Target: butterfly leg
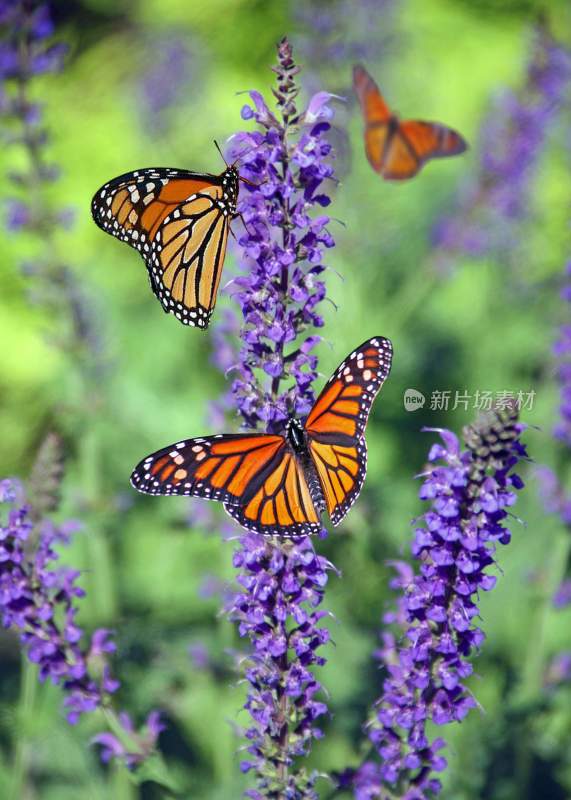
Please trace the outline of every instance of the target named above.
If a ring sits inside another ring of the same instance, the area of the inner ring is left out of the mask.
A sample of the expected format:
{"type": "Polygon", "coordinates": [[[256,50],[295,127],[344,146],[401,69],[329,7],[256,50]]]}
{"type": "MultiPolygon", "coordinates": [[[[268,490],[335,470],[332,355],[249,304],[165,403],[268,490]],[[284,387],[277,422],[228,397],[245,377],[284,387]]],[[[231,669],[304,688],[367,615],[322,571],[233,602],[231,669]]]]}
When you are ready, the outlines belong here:
{"type": "Polygon", "coordinates": [[[239,217],[245,229],[250,236],[256,233],[252,231],[248,226],[244,218],[242,213],[240,213],[235,215],[235,217],[239,217]]]}

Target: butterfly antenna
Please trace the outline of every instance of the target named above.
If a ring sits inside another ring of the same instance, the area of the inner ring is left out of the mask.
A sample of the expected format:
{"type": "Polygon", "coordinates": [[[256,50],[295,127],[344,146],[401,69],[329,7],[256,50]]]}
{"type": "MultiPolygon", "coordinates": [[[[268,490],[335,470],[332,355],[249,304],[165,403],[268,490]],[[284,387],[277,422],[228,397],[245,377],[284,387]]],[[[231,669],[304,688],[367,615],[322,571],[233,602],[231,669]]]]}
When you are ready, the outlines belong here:
{"type": "Polygon", "coordinates": [[[227,168],[229,167],[229,165],[225,158],[225,157],[217,141],[214,138],[214,144],[216,148],[221,156],[227,168]]]}
{"type": "Polygon", "coordinates": [[[261,184],[257,184],[252,182],[240,175],[239,176],[239,180],[249,186],[253,188],[259,188],[261,184]]]}

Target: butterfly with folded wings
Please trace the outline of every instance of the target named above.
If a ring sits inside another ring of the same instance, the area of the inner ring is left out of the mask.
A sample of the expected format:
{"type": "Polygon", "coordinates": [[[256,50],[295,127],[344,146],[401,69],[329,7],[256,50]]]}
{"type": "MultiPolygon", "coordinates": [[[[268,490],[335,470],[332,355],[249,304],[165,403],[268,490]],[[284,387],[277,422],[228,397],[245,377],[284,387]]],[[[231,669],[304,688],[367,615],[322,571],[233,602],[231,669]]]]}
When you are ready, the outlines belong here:
{"type": "Polygon", "coordinates": [[[207,329],[215,306],[225,256],[230,223],[236,215],[240,177],[237,167],[232,163],[219,175],[168,168],[147,168],[125,173],[103,185],[94,196],[91,207],[93,219],[101,229],[127,243],[141,254],[147,267],[151,287],[166,313],[172,313],[183,324],[207,329]]]}
{"type": "Polygon", "coordinates": [[[189,495],[221,501],[227,512],[245,528],[264,534],[285,537],[295,537],[318,533],[322,529],[321,516],[326,510],[333,525],[338,525],[359,495],[365,478],[367,457],[365,430],[372,403],[390,372],[393,347],[388,339],[378,336],[366,341],[345,359],[328,381],[305,420],[289,419],[283,435],[263,433],[226,434],[189,439],[165,447],[142,460],[132,473],[131,484],[140,492],[153,495],[189,495]]]}

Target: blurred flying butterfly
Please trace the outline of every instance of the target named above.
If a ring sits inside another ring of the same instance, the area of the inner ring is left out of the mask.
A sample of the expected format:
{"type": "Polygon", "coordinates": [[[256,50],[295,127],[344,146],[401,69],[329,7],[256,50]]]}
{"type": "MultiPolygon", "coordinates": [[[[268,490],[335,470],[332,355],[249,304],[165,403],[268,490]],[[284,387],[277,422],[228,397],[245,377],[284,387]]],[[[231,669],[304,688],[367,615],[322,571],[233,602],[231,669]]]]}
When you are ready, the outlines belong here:
{"type": "Polygon", "coordinates": [[[235,217],[240,176],[233,163],[219,175],[168,168],[146,168],[124,174],[107,183],[97,192],[92,201],[92,216],[97,225],[106,232],[124,241],[140,252],[146,264],[152,290],[166,312],[174,314],[183,324],[207,329],[215,304],[225,255],[230,222],[235,217]]]}
{"type": "Polygon", "coordinates": [[[467,143],[459,133],[439,123],[411,120],[401,121],[390,111],[373,79],[362,66],[355,66],[353,70],[353,86],[361,107],[365,123],[365,148],[367,157],[374,170],[387,180],[406,180],[416,175],[428,160],[457,155],[463,153],[467,148],[467,143]]]}
{"type": "Polygon", "coordinates": [[[379,336],[368,340],[346,358],[328,381],[305,421],[289,418],[283,435],[260,433],[226,434],[185,440],[162,449],[142,460],[132,473],[131,484],[140,492],[155,495],[191,495],[223,502],[225,510],[245,528],[265,534],[287,537],[315,534],[321,530],[320,517],[326,509],[333,525],[338,525],[360,493],[366,474],[367,449],[364,434],[371,406],[389,373],[392,359],[392,346],[389,340],[379,336]]]}

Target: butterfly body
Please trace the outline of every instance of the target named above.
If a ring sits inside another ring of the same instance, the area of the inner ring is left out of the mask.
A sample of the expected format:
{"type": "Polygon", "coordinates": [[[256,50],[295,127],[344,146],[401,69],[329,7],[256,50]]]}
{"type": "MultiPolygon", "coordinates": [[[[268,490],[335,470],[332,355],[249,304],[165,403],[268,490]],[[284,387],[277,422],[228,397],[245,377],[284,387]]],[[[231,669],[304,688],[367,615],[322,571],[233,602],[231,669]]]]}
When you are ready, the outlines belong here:
{"type": "Polygon", "coordinates": [[[312,458],[307,435],[304,428],[304,424],[299,420],[295,418],[291,418],[286,425],[286,438],[293,452],[306,479],[309,492],[312,502],[319,516],[326,510],[326,502],[323,491],[315,465],[312,458]]]}
{"type": "Polygon", "coordinates": [[[343,519],[360,492],[365,478],[367,454],[364,432],[371,406],[390,370],[392,358],[392,344],[384,337],[375,337],[364,343],[345,359],[328,381],[305,420],[289,419],[282,434],[254,433],[216,435],[184,440],[153,453],[138,464],[131,477],[131,483],[139,492],[155,495],[192,495],[222,502],[226,511],[245,528],[268,535],[294,537],[318,533],[322,529],[321,516],[326,510],[334,527],[343,519]]]}
{"type": "Polygon", "coordinates": [[[467,148],[467,144],[460,134],[448,127],[439,123],[416,120],[402,120],[390,110],[374,80],[362,66],[355,66],[353,72],[353,85],[359,101],[365,122],[365,148],[367,157],[373,169],[386,180],[402,181],[414,177],[430,159],[461,155],[467,148]]]}
{"type": "Polygon", "coordinates": [[[167,168],[146,168],[121,175],[105,184],[95,195],[92,202],[92,218],[102,230],[127,243],[141,254],[147,267],[150,284],[165,312],[173,314],[184,324],[206,328],[213,312],[225,254],[230,222],[236,215],[239,175],[235,166],[230,166],[219,175],[167,168]]]}

